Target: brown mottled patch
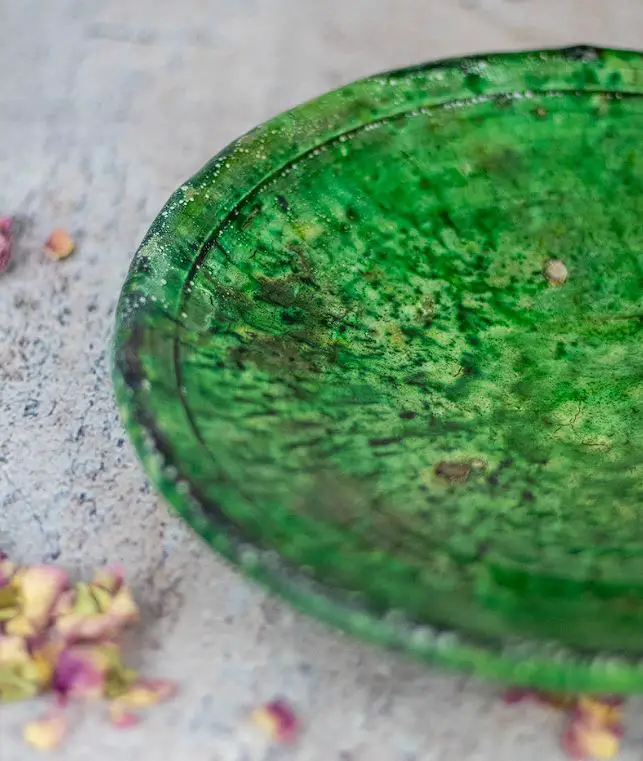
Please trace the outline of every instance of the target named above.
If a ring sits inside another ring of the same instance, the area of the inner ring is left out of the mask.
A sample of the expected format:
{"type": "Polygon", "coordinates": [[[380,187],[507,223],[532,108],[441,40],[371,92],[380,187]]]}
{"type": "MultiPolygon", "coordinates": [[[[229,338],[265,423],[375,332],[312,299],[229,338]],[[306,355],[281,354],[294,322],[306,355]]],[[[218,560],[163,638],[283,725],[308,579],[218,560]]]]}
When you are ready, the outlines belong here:
{"type": "Polygon", "coordinates": [[[467,462],[457,461],[440,461],[435,466],[434,471],[437,476],[452,482],[461,482],[467,480],[471,472],[471,464],[467,462]]]}

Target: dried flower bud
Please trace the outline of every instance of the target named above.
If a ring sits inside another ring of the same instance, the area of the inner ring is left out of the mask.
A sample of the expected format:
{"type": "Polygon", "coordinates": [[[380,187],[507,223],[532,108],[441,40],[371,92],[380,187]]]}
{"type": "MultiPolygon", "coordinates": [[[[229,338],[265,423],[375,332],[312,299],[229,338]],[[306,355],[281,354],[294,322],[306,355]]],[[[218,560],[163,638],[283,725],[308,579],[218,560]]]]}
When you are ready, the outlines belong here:
{"type": "Polygon", "coordinates": [[[298,719],[292,708],[284,700],[274,700],[253,712],[253,720],[266,731],[275,742],[286,742],[292,740],[296,735],[299,725],[298,719]]]}
{"type": "Polygon", "coordinates": [[[61,229],[55,229],[50,235],[44,245],[43,251],[50,259],[58,260],[66,258],[72,254],[75,248],[75,243],[69,234],[65,231],[61,229]]]}

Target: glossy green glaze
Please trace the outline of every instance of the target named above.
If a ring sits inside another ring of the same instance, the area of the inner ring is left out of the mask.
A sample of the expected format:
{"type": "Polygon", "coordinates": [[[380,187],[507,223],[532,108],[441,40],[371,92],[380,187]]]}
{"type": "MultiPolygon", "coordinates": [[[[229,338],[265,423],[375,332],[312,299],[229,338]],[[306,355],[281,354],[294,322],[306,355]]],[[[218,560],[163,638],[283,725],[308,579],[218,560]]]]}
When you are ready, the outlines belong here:
{"type": "Polygon", "coordinates": [[[234,143],[174,195],[147,235],[132,265],[118,312],[114,379],[120,409],[149,476],[184,518],[222,554],[305,610],[365,638],[477,673],[546,689],[629,692],[643,688],[643,165],[643,62],[639,54],[581,48],[447,61],[360,81],[275,119],[234,143]]]}

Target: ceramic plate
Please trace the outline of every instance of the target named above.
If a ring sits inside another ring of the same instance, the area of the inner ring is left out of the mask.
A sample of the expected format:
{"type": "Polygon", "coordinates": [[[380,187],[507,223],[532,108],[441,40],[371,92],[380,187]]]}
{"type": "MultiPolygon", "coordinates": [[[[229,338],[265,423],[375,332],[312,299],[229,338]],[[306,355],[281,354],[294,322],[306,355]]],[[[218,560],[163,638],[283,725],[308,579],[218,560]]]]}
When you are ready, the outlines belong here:
{"type": "Polygon", "coordinates": [[[633,692],[643,688],[643,65],[638,53],[578,48],[449,60],[361,80],[276,118],[233,143],[174,194],[151,228],[134,260],[119,303],[113,372],[118,403],[131,438],[153,483],[193,528],[221,554],[300,608],[365,639],[489,677],[554,690],[633,692]]]}

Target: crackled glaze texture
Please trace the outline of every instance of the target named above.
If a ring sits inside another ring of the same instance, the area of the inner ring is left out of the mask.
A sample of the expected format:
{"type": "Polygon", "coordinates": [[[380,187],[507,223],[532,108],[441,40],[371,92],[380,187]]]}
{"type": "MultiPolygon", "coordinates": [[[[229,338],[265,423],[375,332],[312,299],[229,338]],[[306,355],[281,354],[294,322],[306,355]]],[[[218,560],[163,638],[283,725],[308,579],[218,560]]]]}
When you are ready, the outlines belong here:
{"type": "Polygon", "coordinates": [[[643,500],[643,289],[643,66],[637,54],[584,48],[450,61],[364,80],[281,116],[237,142],[176,193],[153,227],[135,259],[121,302],[115,357],[115,386],[129,429],[151,477],[180,512],[221,552],[307,610],[366,637],[491,676],[557,689],[636,691],[643,680],[643,524],[639,510],[643,500]]]}

